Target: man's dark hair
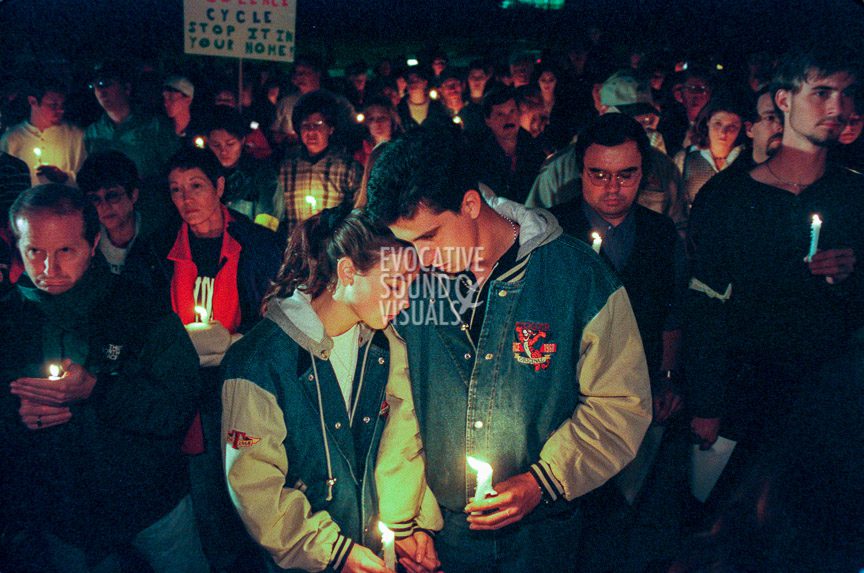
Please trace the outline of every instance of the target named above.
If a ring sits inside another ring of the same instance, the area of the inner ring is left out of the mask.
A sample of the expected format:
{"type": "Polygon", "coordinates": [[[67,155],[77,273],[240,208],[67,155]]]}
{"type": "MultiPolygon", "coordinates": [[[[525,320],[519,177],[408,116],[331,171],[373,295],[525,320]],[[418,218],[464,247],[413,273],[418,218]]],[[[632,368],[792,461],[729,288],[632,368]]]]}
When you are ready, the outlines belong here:
{"type": "Polygon", "coordinates": [[[65,96],[68,92],[68,87],[64,82],[56,78],[48,77],[41,77],[30,81],[28,86],[27,95],[34,97],[40,105],[42,100],[46,93],[52,92],[61,94],[65,96]]]}
{"type": "Polygon", "coordinates": [[[607,113],[596,119],[579,133],[577,140],[574,146],[576,163],[581,172],[584,165],[584,158],[588,147],[595,144],[607,147],[612,147],[621,145],[631,141],[635,142],[640,153],[642,161],[641,167],[643,176],[649,171],[651,147],[650,142],[642,126],[636,120],[629,116],[621,113],[607,113]]]}
{"type": "Polygon", "coordinates": [[[322,91],[315,91],[304,95],[299,98],[292,112],[292,121],[295,131],[300,132],[300,126],[304,120],[314,113],[320,113],[331,127],[336,127],[336,119],[338,115],[338,105],[334,97],[327,93],[322,91]]]}
{"type": "Polygon", "coordinates": [[[323,76],[324,67],[320,59],[310,54],[303,54],[296,57],[295,56],[294,65],[295,70],[299,66],[307,67],[312,69],[323,76]]]}
{"type": "Polygon", "coordinates": [[[422,205],[437,213],[448,211],[459,212],[465,192],[479,187],[462,144],[449,130],[421,127],[388,144],[373,166],[367,187],[368,201],[366,209],[372,219],[378,224],[389,225],[401,218],[411,218],[416,215],[418,207],[422,205]]]}
{"type": "Polygon", "coordinates": [[[484,117],[488,119],[491,115],[493,110],[493,106],[501,105],[511,100],[516,101],[516,92],[511,87],[501,86],[492,89],[483,96],[483,102],[482,102],[484,117]]]}
{"type": "Polygon", "coordinates": [[[174,169],[187,170],[198,168],[203,172],[215,187],[217,183],[217,179],[221,176],[222,169],[215,155],[208,149],[202,149],[195,147],[189,147],[182,149],[173,155],[167,163],[165,171],[166,175],[170,174],[174,169]]]}
{"type": "Polygon", "coordinates": [[[821,42],[817,45],[809,47],[798,47],[789,52],[782,57],[775,72],[771,86],[772,92],[782,89],[798,93],[805,82],[811,78],[822,78],[845,71],[860,81],[860,56],[848,47],[834,45],[829,42],[821,42]]]}
{"type": "Polygon", "coordinates": [[[223,130],[237,138],[244,138],[249,132],[249,124],[236,109],[226,106],[215,106],[208,123],[208,135],[214,131],[219,130],[223,130]]]}
{"type": "Polygon", "coordinates": [[[89,155],[77,174],[77,184],[84,194],[96,192],[100,189],[105,189],[117,186],[122,187],[128,195],[135,189],[139,187],[139,175],[135,163],[123,153],[113,150],[89,155]]]}
{"type": "MultiPolygon", "coordinates": [[[[758,112],[758,104],[759,100],[762,96],[767,94],[771,95],[772,103],[775,106],[773,97],[774,93],[769,86],[764,86],[753,94],[749,106],[742,110],[742,120],[754,124],[760,121],[761,117],[758,112]]],[[[776,111],[780,114],[779,110],[776,111]]]]}
{"type": "Polygon", "coordinates": [[[35,214],[48,213],[59,216],[81,214],[84,224],[84,237],[88,244],[93,245],[100,228],[98,214],[94,206],[88,201],[80,190],[66,185],[51,183],[33,187],[24,191],[16,198],[9,211],[9,222],[16,239],[20,239],[20,232],[15,221],[20,218],[27,218],[35,214]]]}

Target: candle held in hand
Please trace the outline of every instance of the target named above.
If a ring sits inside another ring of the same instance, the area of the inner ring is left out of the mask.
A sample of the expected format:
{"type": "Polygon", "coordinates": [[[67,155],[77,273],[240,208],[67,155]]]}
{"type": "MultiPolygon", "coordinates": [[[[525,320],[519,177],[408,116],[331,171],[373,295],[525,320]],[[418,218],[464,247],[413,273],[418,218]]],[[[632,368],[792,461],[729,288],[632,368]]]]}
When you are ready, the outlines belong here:
{"type": "Polygon", "coordinates": [[[813,256],[817,253],[820,233],[822,224],[822,221],[818,214],[813,214],[811,221],[811,238],[809,250],[806,261],[811,262],[813,256]]]}
{"type": "Polygon", "coordinates": [[[497,495],[497,492],[493,489],[492,484],[493,471],[491,465],[468,455],[467,460],[468,465],[477,473],[477,483],[475,491],[474,500],[477,501],[485,499],[487,495],[497,495]]]}
{"type": "Polygon", "coordinates": [[[62,378],[65,373],[61,365],[53,363],[48,366],[49,376],[49,380],[58,380],[62,378]]]}
{"type": "Polygon", "coordinates": [[[196,306],[194,310],[196,315],[198,318],[198,322],[203,323],[209,323],[209,314],[206,308],[202,306],[196,306]]]}
{"type": "Polygon", "coordinates": [[[394,532],[389,529],[382,521],[377,524],[382,537],[382,556],[386,567],[392,571],[396,570],[395,537],[394,532]]]}
{"type": "Polygon", "coordinates": [[[592,248],[594,252],[599,254],[602,246],[602,239],[599,233],[593,231],[591,235],[592,241],[592,248]]]}

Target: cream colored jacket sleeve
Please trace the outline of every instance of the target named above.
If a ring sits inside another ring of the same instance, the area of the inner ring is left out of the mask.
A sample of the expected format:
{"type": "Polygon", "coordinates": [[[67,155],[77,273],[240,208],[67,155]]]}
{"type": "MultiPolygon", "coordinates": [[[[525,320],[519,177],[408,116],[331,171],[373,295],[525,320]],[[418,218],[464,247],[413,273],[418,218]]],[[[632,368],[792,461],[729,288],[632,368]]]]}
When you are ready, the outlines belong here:
{"type": "Polygon", "coordinates": [[[285,487],[289,464],[283,444],[287,433],[283,412],[273,395],[252,382],[242,379],[225,380],[223,391],[222,441],[225,473],[231,499],[251,536],[265,548],[280,567],[301,569],[309,571],[322,571],[328,567],[341,568],[354,543],[340,533],[340,528],[326,511],[313,512],[300,483],[285,487]]]}
{"type": "Polygon", "coordinates": [[[625,290],[622,286],[611,295],[602,309],[585,327],[580,344],[580,357],[577,367],[580,402],[573,415],[556,430],[543,446],[538,465],[552,473],[552,485],[568,500],[572,500],[600,486],[616,474],[634,458],[652,418],[652,405],[649,377],[641,340],[633,313],[625,290]]]}
{"type": "Polygon", "coordinates": [[[405,343],[391,327],[384,331],[390,343],[390,374],[385,392],[390,411],[381,439],[375,472],[376,485],[378,493],[380,518],[399,538],[411,535],[416,528],[439,530],[443,527],[443,521],[438,504],[428,487],[425,476],[425,458],[411,390],[405,343]]]}

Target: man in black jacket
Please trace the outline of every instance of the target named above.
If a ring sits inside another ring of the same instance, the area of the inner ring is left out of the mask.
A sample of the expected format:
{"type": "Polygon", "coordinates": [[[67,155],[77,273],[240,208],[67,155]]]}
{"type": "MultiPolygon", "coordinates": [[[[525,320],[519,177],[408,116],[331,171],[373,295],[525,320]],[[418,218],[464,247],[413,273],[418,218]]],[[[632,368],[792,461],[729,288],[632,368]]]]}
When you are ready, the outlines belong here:
{"type": "Polygon", "coordinates": [[[582,572],[643,570],[651,560],[671,557],[674,550],[674,534],[681,502],[675,487],[682,489],[684,474],[680,469],[683,441],[680,432],[665,432],[665,422],[682,406],[676,383],[680,330],[673,309],[677,294],[683,291],[684,267],[683,248],[672,220],[636,203],[652,148],[642,126],[629,116],[618,113],[606,113],[580,133],[575,148],[576,164],[581,170],[581,195],[550,210],[567,233],[592,245],[601,257],[614,268],[627,291],[641,336],[651,377],[654,400],[654,423],[648,431],[636,459],[614,480],[584,498],[585,524],[582,545],[582,572]]]}
{"type": "Polygon", "coordinates": [[[177,317],[152,303],[151,298],[93,261],[99,240],[99,222],[94,209],[77,189],[51,183],[25,191],[10,208],[10,221],[27,272],[2,301],[0,352],[3,358],[0,374],[0,424],[4,437],[0,458],[5,459],[2,515],[11,554],[10,570],[22,570],[42,558],[45,568],[66,571],[120,571],[118,553],[129,543],[137,549],[155,572],[208,571],[193,517],[185,459],[179,447],[191,417],[199,390],[196,354],[177,317]]]}

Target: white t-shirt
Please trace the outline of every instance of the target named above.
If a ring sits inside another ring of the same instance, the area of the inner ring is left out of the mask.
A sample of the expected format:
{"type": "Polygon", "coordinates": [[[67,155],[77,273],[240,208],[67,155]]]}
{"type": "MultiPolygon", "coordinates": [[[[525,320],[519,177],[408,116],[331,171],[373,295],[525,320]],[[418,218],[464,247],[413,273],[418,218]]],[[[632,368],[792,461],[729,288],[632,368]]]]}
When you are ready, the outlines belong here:
{"type": "Polygon", "coordinates": [[[113,244],[108,237],[108,233],[103,227],[101,231],[102,238],[99,242],[98,248],[105,258],[109,265],[110,269],[113,274],[122,274],[125,264],[125,260],[135,240],[140,232],[140,217],[136,212],[135,233],[132,240],[128,243],[126,247],[118,247],[113,244]]]}
{"type": "Polygon", "coordinates": [[[335,373],[350,419],[351,401],[354,378],[358,359],[360,326],[356,325],[343,334],[333,337],[334,346],[329,359],[335,373]]]}

